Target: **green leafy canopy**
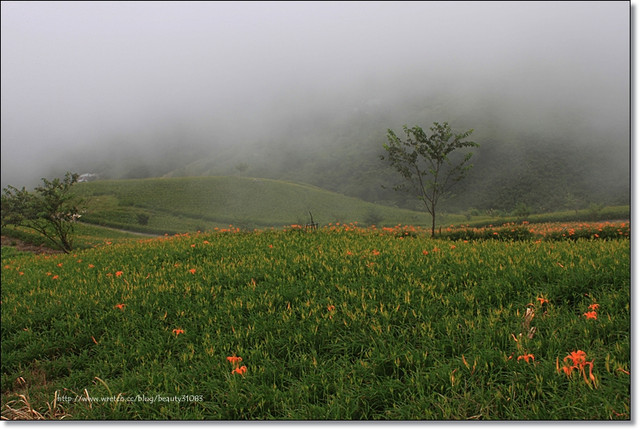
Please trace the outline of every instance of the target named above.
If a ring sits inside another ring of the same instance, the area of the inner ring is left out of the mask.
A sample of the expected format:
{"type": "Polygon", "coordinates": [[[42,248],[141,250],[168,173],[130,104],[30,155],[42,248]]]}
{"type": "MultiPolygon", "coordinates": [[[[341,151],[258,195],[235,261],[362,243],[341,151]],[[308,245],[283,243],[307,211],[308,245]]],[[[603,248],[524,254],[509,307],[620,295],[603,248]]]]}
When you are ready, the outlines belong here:
{"type": "Polygon", "coordinates": [[[463,179],[471,167],[470,160],[473,154],[470,152],[464,155],[462,159],[453,161],[450,155],[455,151],[463,148],[478,147],[477,143],[466,140],[472,133],[473,129],[457,134],[453,133],[447,122],[442,123],[434,122],[430,129],[430,136],[419,126],[409,128],[405,125],[403,129],[406,136],[404,140],[400,139],[393,130],[389,129],[387,135],[388,144],[382,145],[387,152],[386,159],[401,175],[406,180],[395,189],[404,189],[408,188],[417,193],[418,197],[425,205],[428,212],[433,218],[433,230],[435,230],[435,222],[436,208],[438,201],[449,193],[452,185],[463,179]]]}
{"type": "Polygon", "coordinates": [[[33,192],[27,191],[24,187],[19,189],[10,185],[4,189],[1,202],[2,206],[1,214],[2,226],[10,225],[26,227],[40,233],[65,252],[71,251],[73,247],[72,235],[74,228],[74,223],[80,215],[81,207],[84,202],[71,192],[72,185],[78,181],[78,175],[67,172],[63,180],[56,178],[50,181],[42,177],[43,185],[35,188],[33,192]]]}

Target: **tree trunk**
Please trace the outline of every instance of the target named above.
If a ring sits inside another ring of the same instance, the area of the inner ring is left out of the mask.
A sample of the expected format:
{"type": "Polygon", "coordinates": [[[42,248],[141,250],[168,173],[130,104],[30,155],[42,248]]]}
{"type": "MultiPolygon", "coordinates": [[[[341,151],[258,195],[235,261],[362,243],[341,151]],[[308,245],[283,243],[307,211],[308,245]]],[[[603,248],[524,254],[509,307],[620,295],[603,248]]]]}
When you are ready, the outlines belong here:
{"type": "Polygon", "coordinates": [[[436,221],[435,210],[435,206],[432,202],[431,208],[432,222],[432,227],[431,231],[432,235],[431,236],[432,238],[435,237],[435,229],[436,221]]]}

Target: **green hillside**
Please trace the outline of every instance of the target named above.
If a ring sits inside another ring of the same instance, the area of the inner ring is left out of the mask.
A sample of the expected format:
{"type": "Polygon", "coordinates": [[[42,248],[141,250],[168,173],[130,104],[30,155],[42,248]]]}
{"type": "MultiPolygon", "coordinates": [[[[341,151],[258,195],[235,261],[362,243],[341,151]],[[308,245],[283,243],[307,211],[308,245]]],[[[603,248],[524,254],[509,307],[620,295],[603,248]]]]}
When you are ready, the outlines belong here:
{"type": "Polygon", "coordinates": [[[45,172],[45,176],[62,176],[66,171],[96,173],[103,180],[161,177],[238,176],[262,178],[314,185],[322,189],[374,203],[421,211],[420,203],[413,196],[396,192],[393,187],[403,179],[386,161],[381,160],[388,128],[400,133],[403,125],[429,127],[434,121],[449,122],[456,132],[474,129],[471,139],[479,144],[471,160],[473,167],[466,178],[452,187],[453,197],[441,200],[440,209],[452,213],[473,210],[509,213],[524,205],[533,213],[586,209],[595,203],[609,206],[628,205],[630,198],[630,147],[629,128],[623,117],[611,124],[590,121],[577,111],[541,112],[529,105],[525,110],[521,103],[512,104],[490,92],[473,101],[465,91],[456,94],[446,91],[436,95],[412,91],[411,94],[397,94],[381,102],[378,109],[358,101],[356,110],[309,113],[305,108],[279,126],[275,125],[252,139],[241,139],[234,134],[214,133],[199,136],[196,129],[176,134],[170,129],[159,128],[153,138],[144,139],[136,135],[124,136],[122,140],[108,141],[91,152],[77,151],[64,154],[65,160],[56,171],[45,172]]]}
{"type": "Polygon", "coordinates": [[[391,225],[399,224],[426,225],[431,221],[428,214],[419,212],[378,205],[311,186],[276,180],[236,177],[197,177],[193,178],[164,178],[97,181],[77,184],[77,193],[88,200],[88,209],[83,218],[84,222],[132,230],[159,233],[174,233],[199,230],[203,231],[232,224],[237,227],[249,229],[299,224],[303,225],[309,222],[309,210],[313,215],[314,221],[322,225],[334,222],[391,225]]]}

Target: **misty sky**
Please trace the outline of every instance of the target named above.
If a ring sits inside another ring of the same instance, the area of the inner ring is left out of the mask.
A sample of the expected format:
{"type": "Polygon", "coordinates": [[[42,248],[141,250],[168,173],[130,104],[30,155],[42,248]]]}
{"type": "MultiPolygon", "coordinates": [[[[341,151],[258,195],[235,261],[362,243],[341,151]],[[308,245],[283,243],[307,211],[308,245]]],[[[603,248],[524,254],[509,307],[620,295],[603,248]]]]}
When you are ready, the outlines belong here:
{"type": "Polygon", "coordinates": [[[123,136],[153,135],[175,127],[188,129],[205,141],[212,135],[228,135],[228,144],[238,144],[275,131],[304,112],[337,111],[361,104],[384,101],[395,94],[420,93],[431,89],[465,95],[491,95],[518,109],[542,111],[561,108],[577,109],[596,123],[629,124],[630,5],[627,1],[513,2],[43,2],[1,2],[1,89],[2,185],[23,185],[26,181],[44,176],[48,165],[74,152],[85,152],[123,136]]]}

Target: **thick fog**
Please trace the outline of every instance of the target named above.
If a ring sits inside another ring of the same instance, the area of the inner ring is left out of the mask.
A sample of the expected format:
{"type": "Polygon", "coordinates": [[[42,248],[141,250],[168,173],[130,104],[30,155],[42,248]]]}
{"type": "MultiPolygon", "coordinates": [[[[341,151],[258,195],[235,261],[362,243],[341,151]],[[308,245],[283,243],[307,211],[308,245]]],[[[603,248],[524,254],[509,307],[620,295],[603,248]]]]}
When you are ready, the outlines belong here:
{"type": "MultiPolygon", "coordinates": [[[[65,160],[93,157],[134,147],[144,152],[162,150],[168,139],[184,139],[186,144],[239,147],[243,145],[269,142],[269,138],[293,129],[303,134],[305,126],[327,115],[338,116],[373,107],[388,111],[401,124],[415,119],[399,114],[410,111],[410,102],[433,95],[466,115],[478,113],[531,131],[571,119],[577,126],[628,133],[630,101],[630,3],[625,1],[515,2],[10,2],[1,3],[1,185],[32,185],[61,165],[82,173],[82,166],[65,166],[65,160]]],[[[482,137],[482,122],[461,126],[475,128],[482,137]]],[[[449,118],[424,118],[422,126],[449,118]]],[[[615,149],[628,154],[628,139],[615,149]]],[[[379,124],[383,131],[399,124],[379,124]]]]}

